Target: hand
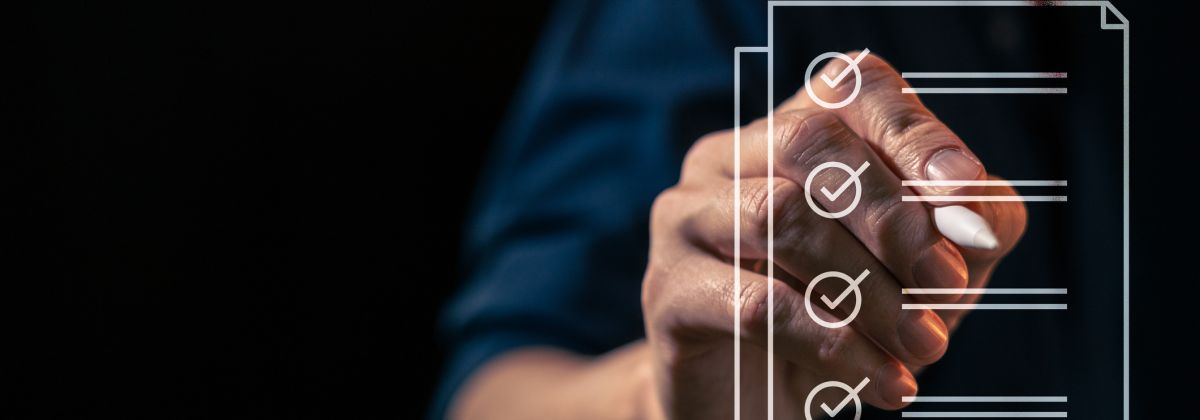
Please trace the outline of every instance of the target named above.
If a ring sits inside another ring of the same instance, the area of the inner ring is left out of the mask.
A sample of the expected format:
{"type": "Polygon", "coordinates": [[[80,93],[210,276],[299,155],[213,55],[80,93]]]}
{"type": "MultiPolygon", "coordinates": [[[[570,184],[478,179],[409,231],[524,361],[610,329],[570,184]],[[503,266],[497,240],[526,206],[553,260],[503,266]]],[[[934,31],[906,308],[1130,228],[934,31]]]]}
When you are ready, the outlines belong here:
{"type": "MultiPolygon", "coordinates": [[[[951,288],[983,287],[996,263],[1015,245],[1025,228],[1026,212],[1020,202],[994,202],[968,205],[989,222],[1001,244],[992,250],[958,248],[935,230],[928,204],[901,201],[901,196],[915,193],[972,194],[971,188],[910,191],[900,180],[988,179],[983,166],[963,142],[912,95],[900,93],[906,82],[884,61],[870,54],[859,63],[862,80],[860,95],[848,106],[835,110],[822,109],[802,91],[774,111],[774,136],[768,136],[765,119],[742,128],[739,192],[734,189],[733,133],[728,131],[707,135],[692,147],[685,160],[680,182],[657,197],[651,216],[651,252],[643,286],[643,304],[656,411],[651,417],[698,419],[729,418],[733,408],[733,349],[735,302],[742,332],[742,408],[745,418],[765,418],[768,287],[773,291],[775,408],[778,418],[800,418],[807,392],[823,381],[836,380],[855,386],[867,377],[871,381],[859,394],[865,403],[888,410],[904,407],[900,398],[918,391],[913,372],[939,359],[947,349],[949,335],[965,311],[901,310],[901,305],[917,299],[972,303],[979,295],[902,295],[901,287],[951,288]],[[837,300],[847,285],[839,280],[821,281],[811,296],[803,296],[808,281],[831,269],[856,277],[866,269],[871,273],[859,284],[862,308],[850,326],[832,329],[816,324],[804,308],[804,299],[811,299],[813,309],[825,320],[842,320],[857,302],[854,297],[837,300]],[[838,190],[848,178],[844,171],[824,170],[812,182],[813,191],[803,191],[805,180],[816,166],[834,160],[858,169],[865,161],[870,166],[861,173],[861,200],[854,210],[837,220],[821,217],[809,208],[804,193],[827,209],[847,207],[854,193],[838,190]],[[768,193],[773,192],[775,279],[766,279],[768,193]],[[740,232],[742,266],[740,293],[733,294],[734,229],[740,232]],[[767,147],[774,148],[774,187],[768,184],[767,147]],[[741,211],[741,223],[735,226],[734,213],[741,211]]],[[[816,79],[810,85],[821,98],[845,97],[854,85],[853,73],[834,85],[816,79]]],[[[841,397],[834,390],[813,401],[813,416],[822,416],[821,404],[836,408],[841,397]]],[[[835,80],[847,64],[836,59],[817,76],[835,80]]],[[[1016,194],[1006,186],[991,194],[1016,194]]]]}

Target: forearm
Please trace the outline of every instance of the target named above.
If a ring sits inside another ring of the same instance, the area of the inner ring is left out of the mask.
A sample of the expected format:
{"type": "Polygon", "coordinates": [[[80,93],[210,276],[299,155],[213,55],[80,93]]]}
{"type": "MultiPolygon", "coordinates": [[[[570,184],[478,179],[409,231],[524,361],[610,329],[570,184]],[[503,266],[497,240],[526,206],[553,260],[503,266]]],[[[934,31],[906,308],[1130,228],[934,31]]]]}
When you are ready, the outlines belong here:
{"type": "Polygon", "coordinates": [[[651,370],[648,362],[649,348],[644,342],[638,341],[598,357],[587,357],[547,347],[518,349],[496,358],[480,369],[463,387],[455,398],[449,412],[450,419],[517,419],[548,418],[595,419],[635,419],[652,418],[651,370]]]}

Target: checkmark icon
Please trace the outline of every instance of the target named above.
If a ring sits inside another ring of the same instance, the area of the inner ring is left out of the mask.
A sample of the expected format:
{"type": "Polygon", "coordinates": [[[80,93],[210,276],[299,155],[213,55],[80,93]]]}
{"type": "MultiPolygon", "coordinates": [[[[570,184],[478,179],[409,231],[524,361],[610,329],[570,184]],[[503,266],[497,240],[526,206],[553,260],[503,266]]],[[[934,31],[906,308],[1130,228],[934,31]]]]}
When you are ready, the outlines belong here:
{"type": "Polygon", "coordinates": [[[830,79],[827,75],[823,74],[819,77],[831,88],[833,88],[843,80],[869,53],[869,48],[866,48],[855,58],[850,62],[848,66],[839,73],[834,79],[830,79]]]}
{"type": "MultiPolygon", "coordinates": [[[[841,294],[831,301],[825,294],[820,297],[821,301],[831,309],[836,307],[855,290],[862,281],[870,274],[870,270],[864,270],[858,277],[849,282],[849,285],[843,290],[841,294]]],[[[848,276],[844,277],[848,279],[848,276]]]]}
{"type": "Polygon", "coordinates": [[[831,192],[825,187],[821,187],[821,191],[830,201],[835,200],[842,195],[866,169],[870,166],[869,162],[865,162],[856,170],[851,175],[842,185],[841,184],[835,192],[831,192]]]}
{"type": "Polygon", "coordinates": [[[837,406],[832,409],[825,403],[821,403],[821,408],[831,417],[836,416],[848,403],[852,401],[863,388],[870,382],[869,378],[864,378],[843,400],[839,402],[837,406]]]}

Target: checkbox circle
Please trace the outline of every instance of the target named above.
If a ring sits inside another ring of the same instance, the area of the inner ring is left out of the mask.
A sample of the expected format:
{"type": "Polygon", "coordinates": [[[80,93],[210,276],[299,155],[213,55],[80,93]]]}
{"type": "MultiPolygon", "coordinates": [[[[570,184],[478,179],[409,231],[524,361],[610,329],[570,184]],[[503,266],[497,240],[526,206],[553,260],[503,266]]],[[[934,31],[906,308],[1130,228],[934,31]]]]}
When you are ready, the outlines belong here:
{"type": "Polygon", "coordinates": [[[805,90],[810,98],[819,105],[827,109],[838,109],[847,106],[856,98],[860,91],[862,82],[861,71],[858,66],[856,61],[847,55],[839,52],[827,52],[819,55],[811,61],[807,68],[804,78],[805,90]],[[855,85],[850,95],[846,98],[838,102],[828,102],[818,97],[813,91],[810,85],[812,78],[812,74],[817,64],[829,58],[834,58],[846,61],[855,74],[854,81],[855,85]]]}
{"type": "MultiPolygon", "coordinates": [[[[862,296],[856,280],[848,275],[838,271],[828,271],[814,278],[808,285],[804,295],[804,300],[805,308],[809,316],[820,325],[832,329],[841,328],[851,323],[856,317],[860,311],[862,304],[862,296]],[[812,306],[815,287],[819,282],[830,278],[837,278],[846,282],[851,289],[850,290],[854,296],[854,306],[850,313],[846,318],[839,321],[833,322],[825,320],[818,316],[812,306]]],[[[869,271],[863,274],[865,276],[869,271]]]]}
{"type": "Polygon", "coordinates": [[[816,386],[809,393],[805,400],[804,409],[805,420],[814,420],[811,413],[813,400],[818,393],[823,390],[829,388],[839,388],[845,390],[848,394],[847,398],[851,399],[855,407],[855,420],[860,420],[862,412],[862,403],[860,398],[856,389],[844,383],[837,381],[827,381],[816,386]]]}
{"type": "Polygon", "coordinates": [[[862,187],[858,172],[846,164],[839,162],[826,162],[813,169],[808,176],[805,182],[805,197],[808,204],[813,211],[825,218],[834,219],[840,218],[848,214],[855,209],[861,199],[862,187]],[[843,210],[836,212],[830,212],[826,211],[817,204],[813,197],[816,192],[812,187],[812,183],[816,176],[820,172],[831,168],[836,168],[847,172],[851,178],[848,182],[854,182],[854,197],[850,204],[843,210]]]}

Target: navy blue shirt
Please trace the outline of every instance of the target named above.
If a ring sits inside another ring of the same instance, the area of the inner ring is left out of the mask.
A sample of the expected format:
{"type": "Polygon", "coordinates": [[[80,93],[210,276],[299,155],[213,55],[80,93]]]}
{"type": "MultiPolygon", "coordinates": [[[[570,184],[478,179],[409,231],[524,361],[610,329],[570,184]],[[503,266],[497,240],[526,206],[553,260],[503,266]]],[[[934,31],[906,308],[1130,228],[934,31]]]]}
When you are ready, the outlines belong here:
{"type": "MultiPolygon", "coordinates": [[[[553,11],[529,71],[492,151],[465,239],[464,262],[468,276],[444,312],[441,330],[450,355],[430,417],[441,418],[454,391],[480,366],[501,353],[521,346],[546,345],[586,354],[600,354],[644,336],[639,294],[648,251],[648,214],[654,196],[677,181],[682,156],[695,138],[732,125],[733,47],[766,45],[766,2],[606,1],[563,1],[553,11]]],[[[795,55],[777,54],[776,102],[800,88],[806,60],[820,52],[871,48],[901,69],[920,71],[1071,71],[1072,82],[1089,83],[1087,74],[1076,74],[1081,55],[1053,54],[1071,39],[1044,42],[1038,25],[1052,27],[1060,21],[1009,10],[939,10],[899,23],[886,11],[789,11],[800,24],[776,36],[777,45],[795,50],[795,55]],[[952,45],[947,51],[921,47],[939,43],[952,45]],[[963,35],[948,39],[934,28],[963,35]]],[[[921,375],[921,388],[948,395],[1071,395],[1071,401],[1096,402],[1107,412],[1121,389],[1081,390],[1120,372],[1117,368],[1088,374],[1088,363],[1120,363],[1105,339],[1070,327],[1092,308],[1055,318],[1042,315],[971,316],[980,326],[967,322],[956,335],[947,358],[921,375]]],[[[1083,94],[1049,105],[982,98],[965,106],[933,97],[925,102],[967,142],[993,173],[1027,179],[1109,179],[1120,171],[1119,149],[1096,147],[1099,128],[1083,123],[1114,105],[1083,94]],[[1058,159],[1073,145],[1091,150],[1102,164],[1075,165],[1058,159]],[[1063,114],[1059,109],[1074,109],[1079,115],[1063,114]]],[[[1065,286],[1093,274],[1112,273],[1113,266],[1085,263],[1088,258],[1116,258],[1111,237],[1089,245],[1073,246],[1090,224],[1119,220],[1119,208],[1048,210],[1031,205],[1029,234],[996,274],[993,283],[1012,287],[1065,286]]],[[[743,82],[745,122],[766,112],[764,66],[749,57],[743,82]]],[[[1093,291],[1095,298],[1108,305],[1115,295],[1093,291]]],[[[1113,191],[1101,190],[1094,200],[1108,200],[1113,191]]],[[[1072,196],[1072,203],[1092,199],[1072,196]]]]}

